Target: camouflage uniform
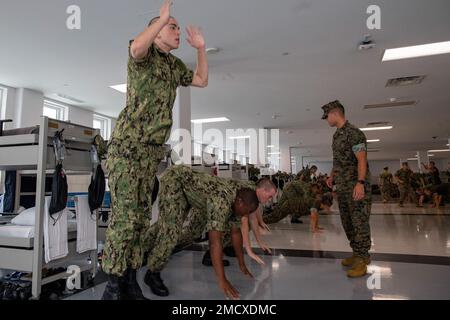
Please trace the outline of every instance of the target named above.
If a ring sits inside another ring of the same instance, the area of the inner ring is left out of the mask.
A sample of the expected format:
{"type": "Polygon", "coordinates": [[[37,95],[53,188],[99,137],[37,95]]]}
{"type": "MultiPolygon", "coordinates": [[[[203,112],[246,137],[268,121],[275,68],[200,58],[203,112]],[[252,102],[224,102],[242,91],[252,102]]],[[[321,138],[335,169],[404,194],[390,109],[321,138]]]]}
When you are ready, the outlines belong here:
{"type": "Polygon", "coordinates": [[[383,171],[380,175],[380,191],[382,196],[382,200],[384,201],[388,201],[391,199],[393,175],[387,171],[383,171]]]}
{"type": "Polygon", "coordinates": [[[369,251],[371,247],[370,225],[369,222],[371,207],[371,195],[370,172],[367,164],[367,173],[365,179],[365,198],[360,201],[353,201],[353,190],[358,181],[358,162],[355,153],[363,151],[367,151],[367,141],[363,132],[356,127],[352,125],[347,121],[343,127],[337,129],[333,137],[333,169],[335,173],[335,179],[337,191],[337,195],[342,224],[353,251],[356,256],[364,258],[369,257],[369,251]]]}
{"type": "Polygon", "coordinates": [[[404,202],[406,198],[409,198],[414,204],[415,200],[415,196],[412,187],[412,183],[413,171],[408,168],[409,169],[404,169],[402,168],[396,172],[395,177],[402,181],[399,183],[400,199],[401,206],[404,202]]]}
{"type": "Polygon", "coordinates": [[[158,166],[164,155],[163,145],[170,135],[172,123],[172,109],[176,96],[177,86],[189,86],[193,79],[193,72],[186,67],[182,61],[171,54],[164,53],[153,44],[150,48],[146,57],[137,61],[129,55],[128,70],[127,105],[120,114],[108,146],[108,158],[106,164],[109,174],[109,186],[111,193],[111,202],[112,214],[106,234],[106,240],[102,268],[106,273],[120,275],[129,267],[136,269],[141,266],[145,247],[144,235],[151,218],[151,197],[154,179],[158,166]]]}
{"type": "Polygon", "coordinates": [[[281,197],[271,213],[263,216],[264,223],[269,224],[277,223],[290,214],[295,217],[307,215],[310,213],[311,208],[320,209],[320,202],[316,202],[315,196],[311,192],[311,184],[298,180],[294,180],[287,184],[284,189],[281,197]]]}
{"type": "Polygon", "coordinates": [[[212,176],[206,173],[196,172],[185,166],[171,166],[163,175],[160,182],[159,217],[157,222],[148,230],[147,240],[149,251],[148,266],[150,271],[155,272],[161,271],[167,262],[175,246],[179,243],[181,238],[189,238],[189,233],[192,239],[198,238],[205,231],[215,230],[225,233],[233,227],[240,227],[240,219],[232,213],[232,205],[235,200],[237,191],[241,188],[239,184],[229,180],[212,176]]]}

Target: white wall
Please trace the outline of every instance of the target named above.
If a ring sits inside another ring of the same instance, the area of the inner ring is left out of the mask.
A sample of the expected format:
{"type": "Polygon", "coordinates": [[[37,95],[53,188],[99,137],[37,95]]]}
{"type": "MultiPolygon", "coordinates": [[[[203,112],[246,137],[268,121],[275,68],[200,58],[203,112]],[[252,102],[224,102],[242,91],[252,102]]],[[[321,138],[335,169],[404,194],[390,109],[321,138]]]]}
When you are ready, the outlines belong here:
{"type": "MultiPolygon", "coordinates": [[[[15,105],[16,89],[2,84],[1,86],[7,89],[6,101],[5,106],[5,112],[4,119],[15,119],[15,105]]],[[[10,129],[14,128],[14,123],[6,123],[4,126],[5,129],[10,129]]]]}
{"type": "Polygon", "coordinates": [[[16,90],[14,110],[14,128],[22,127],[26,127],[33,126],[39,124],[42,113],[44,96],[42,92],[40,92],[24,88],[20,88],[16,90]]]}
{"type": "Polygon", "coordinates": [[[69,109],[68,120],[72,123],[90,127],[94,126],[93,125],[93,116],[94,112],[89,110],[78,108],[79,107],[70,106],[69,109]]]}

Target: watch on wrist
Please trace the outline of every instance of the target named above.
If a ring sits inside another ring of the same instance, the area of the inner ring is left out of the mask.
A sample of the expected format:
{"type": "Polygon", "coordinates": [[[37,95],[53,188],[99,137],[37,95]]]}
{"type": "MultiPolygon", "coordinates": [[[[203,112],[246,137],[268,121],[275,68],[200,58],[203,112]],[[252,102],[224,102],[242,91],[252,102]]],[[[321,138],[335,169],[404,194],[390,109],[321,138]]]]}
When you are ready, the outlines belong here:
{"type": "Polygon", "coordinates": [[[358,183],[364,185],[365,185],[365,180],[358,180],[358,183]]]}

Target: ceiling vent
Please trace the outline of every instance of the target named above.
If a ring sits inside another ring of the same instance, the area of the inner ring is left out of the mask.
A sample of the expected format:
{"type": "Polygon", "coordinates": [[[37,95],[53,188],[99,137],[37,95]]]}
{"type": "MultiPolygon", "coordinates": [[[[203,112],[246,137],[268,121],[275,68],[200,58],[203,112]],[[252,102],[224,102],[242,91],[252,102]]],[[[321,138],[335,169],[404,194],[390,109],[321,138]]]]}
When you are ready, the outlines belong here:
{"type": "Polygon", "coordinates": [[[385,108],[402,107],[409,106],[413,106],[417,104],[417,101],[413,100],[409,100],[411,101],[405,101],[393,102],[377,104],[364,105],[364,109],[372,109],[385,108]]]}
{"type": "Polygon", "coordinates": [[[368,149],[367,153],[368,152],[369,153],[380,152],[380,149],[368,149]]]}
{"type": "Polygon", "coordinates": [[[422,83],[426,76],[422,75],[423,76],[416,76],[404,77],[389,79],[387,82],[386,87],[396,87],[401,86],[416,85],[422,83]]]}

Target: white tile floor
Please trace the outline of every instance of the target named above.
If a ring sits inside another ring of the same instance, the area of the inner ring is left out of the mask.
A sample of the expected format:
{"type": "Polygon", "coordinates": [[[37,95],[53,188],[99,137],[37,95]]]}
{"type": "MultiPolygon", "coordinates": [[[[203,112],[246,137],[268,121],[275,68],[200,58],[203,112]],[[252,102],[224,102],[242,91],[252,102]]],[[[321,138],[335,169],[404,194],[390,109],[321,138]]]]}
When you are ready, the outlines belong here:
{"type": "MultiPolygon", "coordinates": [[[[229,279],[240,292],[242,299],[450,299],[450,266],[448,262],[435,264],[407,263],[409,259],[402,260],[403,255],[450,257],[450,209],[423,209],[410,205],[400,209],[396,204],[373,203],[371,222],[374,257],[380,253],[400,254],[398,262],[380,261],[373,261],[370,267],[370,272],[380,276],[380,288],[371,290],[367,286],[368,277],[357,279],[348,279],[338,259],[299,257],[295,256],[263,256],[266,266],[259,266],[246,258],[251,270],[254,274],[255,280],[246,279],[239,271],[234,259],[230,259],[232,265],[226,269],[229,279]]],[[[341,225],[339,214],[320,216],[321,225],[325,228],[324,233],[314,234],[309,233],[308,218],[304,217],[305,224],[290,225],[289,218],[271,227],[273,232],[264,235],[264,239],[272,248],[302,250],[349,252],[348,243],[341,225]]],[[[201,265],[202,252],[184,251],[173,256],[162,275],[172,294],[164,299],[223,299],[223,295],[217,286],[213,269],[201,265]]],[[[100,299],[105,283],[70,297],[70,299],[100,299]]],[[[148,288],[141,282],[146,269],[142,269],[138,277],[144,290],[144,294],[152,299],[162,299],[151,294],[148,288]]]]}

